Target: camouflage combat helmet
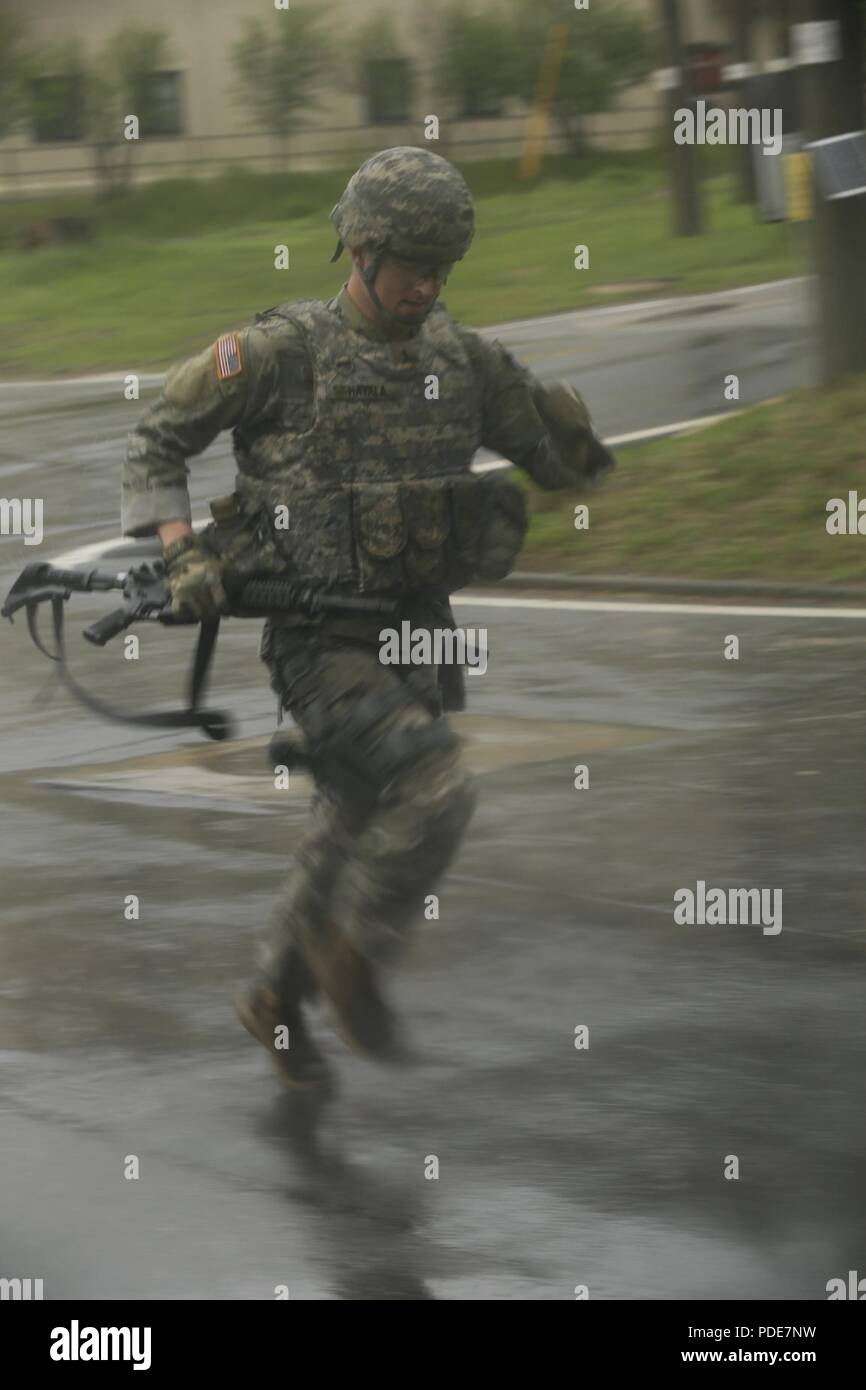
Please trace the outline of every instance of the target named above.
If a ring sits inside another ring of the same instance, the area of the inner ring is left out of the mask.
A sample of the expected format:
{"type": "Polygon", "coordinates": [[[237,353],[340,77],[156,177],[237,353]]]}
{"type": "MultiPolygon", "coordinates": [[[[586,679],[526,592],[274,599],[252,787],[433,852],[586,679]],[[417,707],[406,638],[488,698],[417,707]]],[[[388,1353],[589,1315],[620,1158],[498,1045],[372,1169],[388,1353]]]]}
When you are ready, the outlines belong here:
{"type": "Polygon", "coordinates": [[[338,258],[344,247],[368,246],[372,253],[372,262],[362,274],[371,297],[385,317],[393,317],[383,308],[373,285],[385,252],[420,263],[448,267],[467,253],[474,235],[474,210],[471,194],[462,175],[448,160],[428,150],[409,146],[391,148],[377,153],[364,162],[350,180],[330,218],[340,238],[332,262],[338,258]]]}
{"type": "Polygon", "coordinates": [[[476,230],[471,195],[461,172],[440,155],[406,144],[372,155],[352,176],[330,217],[341,240],[332,259],[336,260],[344,246],[367,246],[376,251],[388,250],[411,261],[429,261],[441,264],[464,259],[476,230]]]}

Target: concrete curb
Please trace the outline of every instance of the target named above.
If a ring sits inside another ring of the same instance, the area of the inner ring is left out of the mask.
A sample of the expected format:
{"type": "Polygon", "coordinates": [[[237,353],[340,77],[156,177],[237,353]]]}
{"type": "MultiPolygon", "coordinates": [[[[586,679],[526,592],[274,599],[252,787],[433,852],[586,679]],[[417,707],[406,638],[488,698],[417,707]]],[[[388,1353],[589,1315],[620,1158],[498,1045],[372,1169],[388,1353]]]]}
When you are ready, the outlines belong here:
{"type": "Polygon", "coordinates": [[[837,602],[841,600],[866,601],[866,587],[810,583],[777,582],[762,580],[708,580],[618,575],[570,575],[515,571],[499,583],[497,587],[544,590],[629,592],[738,598],[765,597],[786,601],[837,602]]]}

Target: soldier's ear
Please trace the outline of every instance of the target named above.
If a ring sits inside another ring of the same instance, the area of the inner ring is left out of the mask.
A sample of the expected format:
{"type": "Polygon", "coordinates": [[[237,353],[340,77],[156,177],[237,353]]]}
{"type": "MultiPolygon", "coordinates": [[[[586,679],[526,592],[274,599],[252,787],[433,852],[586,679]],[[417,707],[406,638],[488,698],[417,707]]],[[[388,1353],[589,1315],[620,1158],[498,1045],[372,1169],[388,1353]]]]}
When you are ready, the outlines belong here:
{"type": "Polygon", "coordinates": [[[365,246],[350,248],[350,254],[353,265],[360,271],[365,270],[369,260],[369,254],[365,246]]]}

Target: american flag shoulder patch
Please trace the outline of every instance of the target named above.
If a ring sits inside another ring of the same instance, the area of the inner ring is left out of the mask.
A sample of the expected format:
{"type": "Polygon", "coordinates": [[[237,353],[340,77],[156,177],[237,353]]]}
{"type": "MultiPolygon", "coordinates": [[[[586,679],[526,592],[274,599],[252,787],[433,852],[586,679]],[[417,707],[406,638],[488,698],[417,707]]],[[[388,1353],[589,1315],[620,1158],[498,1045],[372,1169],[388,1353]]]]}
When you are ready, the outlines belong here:
{"type": "Polygon", "coordinates": [[[218,379],[222,381],[239,375],[243,369],[239,336],[235,331],[219,337],[214,347],[218,379]]]}

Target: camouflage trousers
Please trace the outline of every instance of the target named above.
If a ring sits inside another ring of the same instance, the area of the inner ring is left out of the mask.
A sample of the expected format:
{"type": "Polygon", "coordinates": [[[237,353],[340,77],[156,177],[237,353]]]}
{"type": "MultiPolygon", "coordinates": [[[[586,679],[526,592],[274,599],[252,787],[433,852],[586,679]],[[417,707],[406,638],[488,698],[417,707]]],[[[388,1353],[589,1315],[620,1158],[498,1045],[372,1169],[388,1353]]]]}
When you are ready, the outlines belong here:
{"type": "Polygon", "coordinates": [[[414,922],[422,918],[425,900],[453,857],[474,809],[475,791],[462,761],[459,741],[443,715],[436,669],[381,665],[377,646],[302,628],[266,626],[260,654],[270,670],[272,687],[299,728],[318,765],[309,831],[302,843],[261,944],[259,964],[270,979],[276,981],[295,950],[333,923],[346,933],[369,960],[382,963],[392,957],[414,922]]]}

